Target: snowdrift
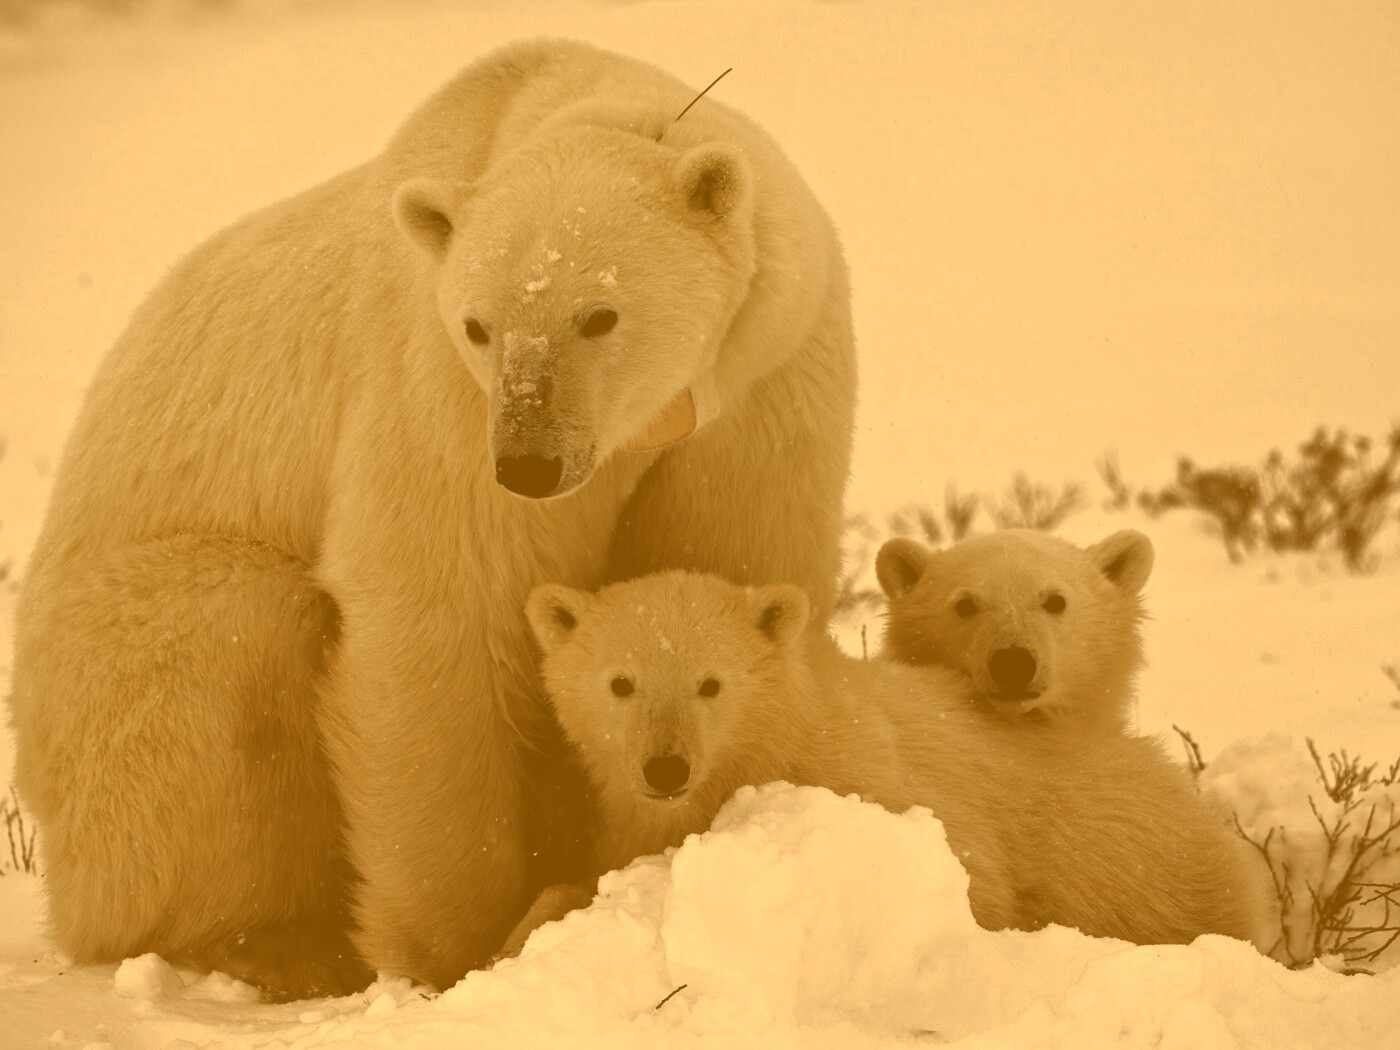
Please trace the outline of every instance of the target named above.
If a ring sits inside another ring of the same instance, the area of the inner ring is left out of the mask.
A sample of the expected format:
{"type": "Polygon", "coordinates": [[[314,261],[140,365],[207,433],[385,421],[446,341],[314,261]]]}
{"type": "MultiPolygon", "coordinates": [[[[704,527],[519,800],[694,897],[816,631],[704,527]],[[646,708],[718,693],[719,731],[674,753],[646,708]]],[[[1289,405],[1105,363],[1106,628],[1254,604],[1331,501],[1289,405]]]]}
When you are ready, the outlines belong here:
{"type": "Polygon", "coordinates": [[[716,1047],[1155,1047],[1188,1049],[1387,1046],[1382,1033],[1400,1031],[1400,969],[1379,977],[1343,977],[1320,966],[1292,972],[1241,942],[1206,936],[1187,946],[1139,947],[1055,926],[1035,933],[982,931],[967,908],[967,875],[947,847],[941,824],[922,808],[900,815],[821,789],[775,784],[740,790],[706,834],[605,877],[593,906],[536,931],[519,957],[468,977],[440,996],[428,997],[402,980],[382,980],[361,996],[280,1007],[258,1005],[251,989],[221,977],[180,974],[153,955],[65,977],[41,975],[39,961],[0,978],[0,1007],[13,1027],[58,1045],[274,1047],[335,1045],[418,1048],[449,1046],[663,1048],[716,1047]],[[79,1021],[55,1033],[25,1011],[67,984],[79,1021]]]}

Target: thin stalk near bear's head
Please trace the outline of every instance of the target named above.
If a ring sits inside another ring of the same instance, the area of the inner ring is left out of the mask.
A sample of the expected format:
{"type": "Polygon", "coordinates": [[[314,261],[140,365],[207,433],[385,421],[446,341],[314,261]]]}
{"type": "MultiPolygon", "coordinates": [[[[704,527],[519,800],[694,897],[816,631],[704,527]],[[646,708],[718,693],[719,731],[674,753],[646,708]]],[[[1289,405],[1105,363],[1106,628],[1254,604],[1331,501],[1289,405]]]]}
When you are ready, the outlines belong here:
{"type": "MultiPolygon", "coordinates": [[[[733,67],[729,67],[716,77],[689,102],[673,119],[670,123],[675,124],[722,79],[731,72],[733,67]]],[[[663,128],[662,132],[658,133],[657,139],[658,143],[665,129],[663,128]]]]}

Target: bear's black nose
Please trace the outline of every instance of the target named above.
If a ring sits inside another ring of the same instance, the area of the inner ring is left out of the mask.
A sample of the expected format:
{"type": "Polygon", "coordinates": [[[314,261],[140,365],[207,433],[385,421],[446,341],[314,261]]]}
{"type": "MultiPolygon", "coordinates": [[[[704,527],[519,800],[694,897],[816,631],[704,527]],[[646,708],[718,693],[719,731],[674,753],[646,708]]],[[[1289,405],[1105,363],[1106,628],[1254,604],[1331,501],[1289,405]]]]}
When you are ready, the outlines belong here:
{"type": "Polygon", "coordinates": [[[497,482],[516,494],[532,498],[540,498],[553,494],[562,476],[562,459],[558,457],[546,458],[533,455],[520,456],[506,456],[498,458],[495,465],[497,482]]]}
{"type": "Polygon", "coordinates": [[[650,759],[646,764],[643,771],[647,784],[659,793],[673,794],[685,787],[689,779],[690,767],[685,759],[677,755],[668,755],[650,759]]]}
{"type": "Polygon", "coordinates": [[[991,656],[989,662],[989,671],[993,680],[1000,689],[1009,692],[1018,692],[1025,689],[1035,677],[1037,666],[1034,656],[1023,647],[1009,647],[996,650],[991,656]]]}

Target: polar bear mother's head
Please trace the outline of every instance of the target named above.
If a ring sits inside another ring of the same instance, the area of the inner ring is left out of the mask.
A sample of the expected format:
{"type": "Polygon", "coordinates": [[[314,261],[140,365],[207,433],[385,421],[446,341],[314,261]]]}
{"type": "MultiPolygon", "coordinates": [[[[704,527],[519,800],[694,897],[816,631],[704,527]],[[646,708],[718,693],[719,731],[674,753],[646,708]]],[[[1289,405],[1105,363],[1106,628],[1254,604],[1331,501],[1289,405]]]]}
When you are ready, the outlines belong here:
{"type": "Polygon", "coordinates": [[[541,132],[494,165],[472,186],[417,178],[400,186],[392,199],[396,224],[436,265],[438,308],[453,343],[487,398],[490,454],[499,483],[522,497],[541,498],[565,495],[584,483],[603,459],[635,439],[713,365],[726,332],[747,295],[754,271],[753,177],[738,147],[714,141],[682,150],[628,130],[590,125],[566,125],[541,132]]]}

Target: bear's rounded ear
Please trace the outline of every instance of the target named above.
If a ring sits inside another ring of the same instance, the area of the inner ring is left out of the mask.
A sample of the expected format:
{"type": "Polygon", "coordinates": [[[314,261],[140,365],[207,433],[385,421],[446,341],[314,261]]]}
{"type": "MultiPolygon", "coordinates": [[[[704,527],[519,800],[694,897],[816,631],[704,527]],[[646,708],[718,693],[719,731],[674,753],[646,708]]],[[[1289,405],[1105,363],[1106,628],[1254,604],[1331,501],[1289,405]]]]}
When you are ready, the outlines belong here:
{"type": "Polygon", "coordinates": [[[893,600],[905,597],[921,579],[934,552],[916,541],[908,538],[896,538],[886,542],[879,550],[876,560],[876,573],[878,581],[887,598],[893,600]]]}
{"type": "Polygon", "coordinates": [[[527,601],[526,614],[539,645],[545,653],[551,653],[565,644],[587,611],[593,599],[587,593],[558,584],[542,584],[533,588],[527,601]]]}
{"type": "Polygon", "coordinates": [[[749,596],[749,606],[751,621],[758,630],[779,647],[788,648],[800,636],[809,618],[810,607],[808,597],[801,588],[791,584],[774,584],[755,589],[749,596]]]}
{"type": "Polygon", "coordinates": [[[1150,539],[1140,531],[1128,529],[1117,532],[1099,543],[1087,548],[1090,558],[1102,573],[1123,592],[1129,595],[1137,595],[1142,589],[1150,575],[1154,562],[1154,549],[1150,539]]]}
{"type": "Polygon", "coordinates": [[[430,179],[412,179],[401,184],[393,194],[391,205],[393,216],[397,226],[410,242],[435,259],[440,259],[445,253],[453,232],[452,216],[464,195],[463,187],[430,179]]]}
{"type": "Polygon", "coordinates": [[[676,165],[673,177],[677,190],[693,212],[721,222],[733,221],[749,210],[752,194],[752,176],[746,157],[735,147],[726,143],[712,142],[692,148],[682,156],[676,165]]]}

